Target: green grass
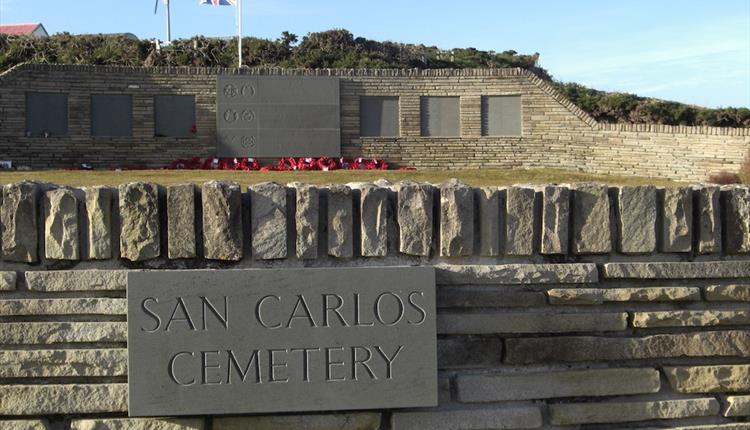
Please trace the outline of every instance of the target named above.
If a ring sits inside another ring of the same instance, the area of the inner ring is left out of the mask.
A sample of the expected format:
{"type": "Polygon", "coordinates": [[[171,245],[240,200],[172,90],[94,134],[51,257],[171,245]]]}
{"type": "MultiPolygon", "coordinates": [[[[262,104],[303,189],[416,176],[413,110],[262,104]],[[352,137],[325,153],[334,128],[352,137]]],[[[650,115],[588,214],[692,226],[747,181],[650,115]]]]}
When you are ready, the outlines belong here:
{"type": "Polygon", "coordinates": [[[482,169],[473,170],[371,171],[354,171],[344,170],[324,172],[320,171],[266,172],[247,172],[196,170],[71,171],[59,170],[19,171],[8,171],[0,172],[0,184],[16,182],[24,180],[33,180],[71,186],[112,185],[136,181],[155,182],[164,185],[192,182],[199,184],[213,179],[235,181],[245,186],[266,181],[275,181],[281,183],[287,183],[296,181],[317,184],[360,182],[368,182],[383,178],[393,182],[404,180],[439,183],[454,177],[473,186],[502,186],[516,184],[569,183],[584,182],[600,182],[615,185],[643,185],[648,184],[666,186],[680,185],[674,181],[652,178],[599,175],[551,169],[522,170],[482,169]]]}
{"type": "Polygon", "coordinates": [[[237,182],[245,186],[266,181],[275,181],[283,184],[296,181],[314,184],[321,184],[374,181],[383,177],[392,182],[404,180],[439,183],[454,177],[473,186],[558,183],[593,182],[601,182],[614,185],[642,185],[649,184],[665,186],[673,186],[679,183],[662,179],[650,178],[610,176],[548,169],[528,170],[514,170],[486,169],[484,170],[457,170],[443,171],[433,170],[407,171],[389,170],[385,171],[343,170],[327,172],[233,172],[210,170],[149,170],[113,171],[106,170],[88,171],[49,170],[0,172],[0,184],[32,180],[71,186],[114,185],[136,181],[154,182],[164,185],[170,185],[191,182],[199,184],[214,179],[218,179],[237,182]]]}

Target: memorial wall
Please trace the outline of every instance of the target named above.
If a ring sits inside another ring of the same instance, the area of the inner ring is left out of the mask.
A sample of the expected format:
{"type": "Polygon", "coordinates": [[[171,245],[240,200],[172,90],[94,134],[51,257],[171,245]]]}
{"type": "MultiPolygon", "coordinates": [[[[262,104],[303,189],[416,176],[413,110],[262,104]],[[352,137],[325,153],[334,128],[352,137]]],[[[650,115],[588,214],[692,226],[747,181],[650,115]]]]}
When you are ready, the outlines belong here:
{"type": "Polygon", "coordinates": [[[86,162],[98,168],[165,165],[181,158],[246,155],[260,158],[310,154],[383,159],[395,166],[409,166],[421,169],[496,168],[558,168],[602,174],[647,176],[697,182],[721,171],[737,172],[750,144],[750,129],[598,123],[541,79],[522,69],[407,70],[151,68],[22,64],[0,75],[0,159],[31,168],[70,167],[86,162]],[[254,81],[262,91],[237,93],[217,84],[226,80],[246,83],[234,89],[251,88],[254,81]],[[250,104],[237,111],[232,104],[245,97],[250,104]],[[329,82],[314,88],[299,83],[329,82]],[[254,131],[238,135],[238,129],[254,131]]]}
{"type": "Polygon", "coordinates": [[[115,429],[371,429],[639,429],[750,430],[750,191],[747,187],[612,187],[589,184],[473,188],[454,181],[436,185],[409,182],[319,186],[265,183],[245,189],[231,182],[162,187],[147,182],[77,189],[30,182],[4,185],[0,210],[0,429],[115,429]]]}

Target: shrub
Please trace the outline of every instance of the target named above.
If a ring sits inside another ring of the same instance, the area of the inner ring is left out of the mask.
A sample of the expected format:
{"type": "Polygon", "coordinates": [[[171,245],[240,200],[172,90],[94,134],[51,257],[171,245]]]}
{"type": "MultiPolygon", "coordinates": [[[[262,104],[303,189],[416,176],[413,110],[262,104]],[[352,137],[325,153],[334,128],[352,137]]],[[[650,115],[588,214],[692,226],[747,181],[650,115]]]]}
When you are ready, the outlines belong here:
{"type": "Polygon", "coordinates": [[[722,171],[718,173],[713,174],[708,177],[708,182],[721,185],[725,185],[741,183],[740,177],[738,174],[726,171],[722,171]]]}
{"type": "MultiPolygon", "coordinates": [[[[285,31],[275,40],[248,37],[243,39],[243,61],[246,66],[260,66],[327,68],[523,68],[550,82],[572,102],[599,121],[614,123],[653,123],[675,125],[699,125],[729,127],[750,127],[750,108],[731,108],[709,109],[673,102],[653,99],[625,93],[611,93],[595,90],[578,84],[555,82],[546,70],[538,66],[539,53],[524,55],[510,49],[499,53],[469,48],[445,50],[432,46],[375,41],[355,36],[344,28],[306,34],[299,43],[296,35],[285,31]]],[[[0,34],[0,72],[22,62],[62,64],[93,64],[114,65],[234,67],[239,57],[234,39],[209,38],[201,36],[173,41],[170,46],[157,49],[153,42],[146,40],[131,40],[123,37],[102,35],[86,35],[78,36],[61,33],[48,38],[38,39],[0,34]]]]}

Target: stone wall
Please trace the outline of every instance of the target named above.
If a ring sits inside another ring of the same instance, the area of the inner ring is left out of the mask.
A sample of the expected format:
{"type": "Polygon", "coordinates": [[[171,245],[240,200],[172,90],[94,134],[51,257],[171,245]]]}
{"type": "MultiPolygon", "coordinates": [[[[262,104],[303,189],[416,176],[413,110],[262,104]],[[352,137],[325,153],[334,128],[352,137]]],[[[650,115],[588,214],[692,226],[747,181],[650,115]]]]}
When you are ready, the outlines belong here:
{"type": "Polygon", "coordinates": [[[522,69],[421,70],[321,70],[173,68],[38,65],[25,64],[17,67],[0,76],[0,158],[36,168],[65,167],[85,162],[101,167],[136,165],[162,165],[181,158],[213,156],[216,146],[216,76],[220,74],[251,74],[337,76],[341,79],[341,120],[342,154],[349,157],[379,157],[396,164],[426,169],[489,168],[559,168],[603,174],[657,176],[686,181],[703,181],[711,174],[724,170],[737,172],[750,143],[750,129],[600,124],[562,96],[547,83],[522,69]],[[25,137],[25,95],[27,91],[65,92],[69,94],[69,136],[54,138],[25,137]],[[90,94],[128,94],[133,96],[133,136],[113,138],[91,137],[90,132],[90,94]],[[153,96],[191,93],[196,96],[196,134],[188,138],[154,137],[153,96]],[[359,96],[399,96],[401,137],[396,138],[359,137],[359,96]],[[522,136],[490,137],[481,135],[481,97],[485,95],[520,95],[522,102],[522,136]],[[448,96],[460,96],[461,137],[452,138],[424,137],[420,135],[420,96],[448,96]]]}
{"type": "Polygon", "coordinates": [[[229,182],[163,187],[146,183],[76,189],[27,182],[3,186],[0,212],[0,429],[383,429],[609,429],[646,428],[747,430],[750,422],[750,189],[742,187],[692,187],[661,189],[648,186],[614,188],[596,184],[472,188],[453,181],[437,186],[407,182],[329,186],[258,184],[246,189],[229,182]],[[257,416],[127,419],[126,272],[132,270],[391,266],[395,265],[435,266],[437,272],[439,407],[431,409],[257,416]]]}

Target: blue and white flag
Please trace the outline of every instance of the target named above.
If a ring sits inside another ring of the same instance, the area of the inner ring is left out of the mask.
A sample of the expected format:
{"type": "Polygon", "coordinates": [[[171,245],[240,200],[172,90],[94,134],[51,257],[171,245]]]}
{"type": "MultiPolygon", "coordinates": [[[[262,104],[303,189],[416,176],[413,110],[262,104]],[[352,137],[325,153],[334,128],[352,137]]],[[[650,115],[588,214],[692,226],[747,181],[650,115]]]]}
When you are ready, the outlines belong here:
{"type": "Polygon", "coordinates": [[[199,4],[206,4],[216,6],[235,6],[236,4],[236,0],[199,0],[199,4]]]}

